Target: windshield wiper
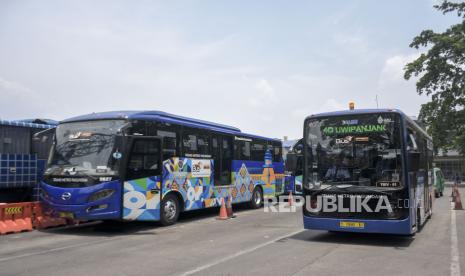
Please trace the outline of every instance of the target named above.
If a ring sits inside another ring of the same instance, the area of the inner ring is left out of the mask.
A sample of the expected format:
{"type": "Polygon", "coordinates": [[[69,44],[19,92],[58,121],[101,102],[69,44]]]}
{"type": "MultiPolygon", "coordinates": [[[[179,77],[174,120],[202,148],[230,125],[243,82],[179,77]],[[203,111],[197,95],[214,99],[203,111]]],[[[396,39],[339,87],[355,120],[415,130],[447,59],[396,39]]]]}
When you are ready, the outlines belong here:
{"type": "Polygon", "coordinates": [[[337,187],[337,185],[329,185],[329,186],[322,189],[316,190],[312,190],[316,193],[321,193],[328,190],[334,189],[338,190],[342,190],[346,188],[347,188],[349,187],[340,188],[342,187],[337,187]]]}
{"type": "Polygon", "coordinates": [[[333,189],[333,188],[337,190],[346,190],[352,188],[354,188],[377,193],[384,195],[389,196],[390,194],[384,191],[382,191],[365,186],[361,186],[350,184],[346,184],[343,183],[339,184],[334,184],[319,190],[314,191],[317,193],[321,193],[321,192],[333,189]],[[337,187],[339,186],[346,186],[344,187],[337,187]]]}
{"type": "Polygon", "coordinates": [[[384,195],[389,196],[390,194],[384,191],[379,190],[371,188],[372,187],[362,186],[353,186],[363,190],[372,192],[379,193],[384,195]]]}

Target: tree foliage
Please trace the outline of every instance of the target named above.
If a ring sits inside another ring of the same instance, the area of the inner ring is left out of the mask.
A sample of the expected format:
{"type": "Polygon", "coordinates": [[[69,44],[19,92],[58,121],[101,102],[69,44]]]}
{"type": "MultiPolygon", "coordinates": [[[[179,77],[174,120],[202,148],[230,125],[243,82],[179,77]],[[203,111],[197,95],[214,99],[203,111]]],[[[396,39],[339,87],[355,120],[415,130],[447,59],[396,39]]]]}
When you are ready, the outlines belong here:
{"type": "Polygon", "coordinates": [[[419,77],[416,86],[418,94],[431,96],[431,101],[421,106],[419,118],[427,124],[428,130],[433,137],[436,148],[448,149],[456,149],[465,155],[465,2],[458,3],[445,0],[439,5],[433,6],[444,14],[455,13],[463,21],[450,27],[442,33],[437,33],[431,30],[425,30],[415,37],[409,47],[417,49],[423,48],[428,49],[415,60],[406,65],[404,77],[408,80],[413,77],[419,77]]]}

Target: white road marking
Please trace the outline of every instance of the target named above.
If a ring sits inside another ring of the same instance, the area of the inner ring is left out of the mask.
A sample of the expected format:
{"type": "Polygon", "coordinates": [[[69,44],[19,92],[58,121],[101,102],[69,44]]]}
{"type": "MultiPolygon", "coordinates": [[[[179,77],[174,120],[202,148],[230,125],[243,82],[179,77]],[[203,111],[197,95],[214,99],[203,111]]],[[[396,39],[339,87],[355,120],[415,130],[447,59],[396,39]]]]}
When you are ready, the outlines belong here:
{"type": "Polygon", "coordinates": [[[274,243],[280,240],[294,235],[299,233],[303,231],[303,229],[300,229],[300,230],[292,232],[274,239],[272,240],[258,245],[241,251],[239,251],[233,254],[217,260],[213,262],[200,266],[188,271],[181,274],[179,275],[182,276],[186,276],[194,274],[214,266],[219,264],[249,253],[274,243]]]}
{"type": "MultiPolygon", "coordinates": [[[[53,248],[36,252],[27,253],[8,257],[0,258],[0,262],[10,261],[12,260],[30,257],[50,253],[57,252],[69,249],[77,248],[120,239],[127,238],[133,239],[140,238],[140,236],[123,235],[109,238],[69,245],[61,247],[53,248]]],[[[216,220],[211,220],[211,216],[206,218],[202,218],[194,220],[196,221],[188,220],[184,221],[169,227],[157,228],[144,231],[139,232],[158,233],[162,233],[178,228],[182,228],[200,224],[203,224],[211,222],[215,224],[216,220]]],[[[298,233],[303,230],[299,230],[299,231],[291,233],[279,238],[261,245],[262,246],[254,247],[250,252],[267,245],[272,243],[276,241],[298,233]]],[[[241,217],[245,216],[254,215],[255,211],[257,212],[261,210],[259,209],[246,212],[240,212],[241,217]]],[[[77,228],[89,226],[93,226],[94,222],[86,225],[80,225],[72,227],[66,226],[62,228],[77,228]]],[[[234,254],[234,256],[229,256],[232,258],[249,252],[250,251],[245,251],[241,254],[234,254]]],[[[225,259],[217,263],[219,263],[230,259],[225,259]]],[[[60,228],[56,228],[56,230],[60,230],[60,228]]],[[[96,225],[100,223],[95,223],[96,225]]]]}
{"type": "Polygon", "coordinates": [[[454,209],[454,204],[452,201],[451,206],[451,254],[450,275],[453,276],[460,276],[461,272],[460,265],[460,258],[458,246],[457,228],[456,223],[456,212],[454,209]]]}

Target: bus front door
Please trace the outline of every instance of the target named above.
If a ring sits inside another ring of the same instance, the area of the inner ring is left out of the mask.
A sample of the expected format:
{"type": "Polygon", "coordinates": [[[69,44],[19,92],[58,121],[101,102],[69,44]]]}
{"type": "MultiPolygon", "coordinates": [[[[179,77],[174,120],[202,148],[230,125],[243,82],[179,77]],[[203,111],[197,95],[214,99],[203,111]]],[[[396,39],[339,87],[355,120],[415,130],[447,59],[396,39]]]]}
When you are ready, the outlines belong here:
{"type": "Polygon", "coordinates": [[[132,220],[155,221],[160,219],[161,184],[162,162],[162,139],[158,137],[130,137],[128,143],[130,145],[125,164],[125,175],[123,185],[123,220],[132,220]]]}

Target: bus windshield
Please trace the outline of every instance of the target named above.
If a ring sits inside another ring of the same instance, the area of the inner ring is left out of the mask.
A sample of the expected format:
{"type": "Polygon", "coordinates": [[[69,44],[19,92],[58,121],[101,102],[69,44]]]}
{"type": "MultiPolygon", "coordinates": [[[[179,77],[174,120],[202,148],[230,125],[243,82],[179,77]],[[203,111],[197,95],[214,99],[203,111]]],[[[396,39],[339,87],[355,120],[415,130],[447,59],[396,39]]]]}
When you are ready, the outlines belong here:
{"type": "Polygon", "coordinates": [[[307,120],[306,125],[306,141],[307,145],[306,160],[306,187],[310,189],[315,188],[321,188],[327,185],[338,185],[345,184],[349,186],[368,186],[390,188],[397,188],[401,186],[401,140],[399,118],[397,114],[367,114],[318,118],[307,120]]]}
{"type": "Polygon", "coordinates": [[[125,120],[102,120],[100,121],[92,121],[60,124],[56,130],[56,140],[49,160],[47,174],[60,175],[64,174],[73,175],[90,175],[94,174],[115,175],[117,170],[116,165],[120,155],[119,151],[121,151],[116,144],[116,134],[121,128],[125,124],[125,120]]]}

